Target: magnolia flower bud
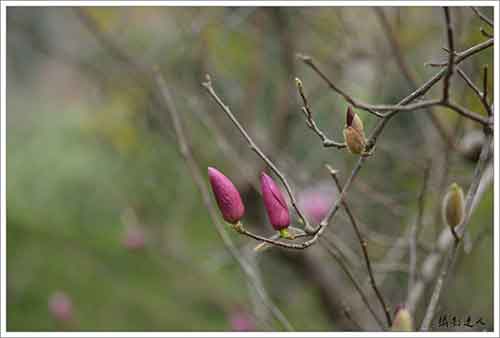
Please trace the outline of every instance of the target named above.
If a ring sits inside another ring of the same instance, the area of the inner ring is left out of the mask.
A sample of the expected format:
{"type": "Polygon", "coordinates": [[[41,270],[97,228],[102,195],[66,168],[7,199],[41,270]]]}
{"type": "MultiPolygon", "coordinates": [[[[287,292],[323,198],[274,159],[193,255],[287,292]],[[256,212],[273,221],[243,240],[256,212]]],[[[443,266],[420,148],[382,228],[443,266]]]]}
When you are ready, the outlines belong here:
{"type": "Polygon", "coordinates": [[[72,320],[73,314],[73,307],[72,302],[68,295],[61,291],[55,291],[50,297],[48,303],[48,307],[50,312],[55,319],[61,322],[68,322],[72,320]]]}
{"type": "Polygon", "coordinates": [[[286,229],[290,224],[290,217],[287,204],[277,184],[266,174],[262,171],[261,176],[261,187],[264,204],[270,222],[275,230],[280,231],[282,237],[290,237],[286,229]]]}
{"type": "Polygon", "coordinates": [[[361,154],[365,150],[366,142],[364,131],[364,127],[362,122],[358,115],[352,111],[351,107],[348,107],[346,115],[346,125],[343,131],[344,138],[346,143],[347,147],[351,153],[357,154],[361,154]]]}
{"type": "Polygon", "coordinates": [[[209,167],[208,172],[210,183],[217,203],[223,217],[228,223],[234,224],[238,223],[244,214],[245,210],[240,194],[232,182],[228,178],[215,168],[209,167]]]}
{"type": "Polygon", "coordinates": [[[364,126],[362,121],[357,114],[353,112],[351,107],[349,106],[346,113],[346,125],[349,126],[353,127],[359,133],[364,137],[364,126]]]}
{"type": "Polygon", "coordinates": [[[396,308],[395,314],[391,329],[393,331],[414,331],[413,324],[413,319],[410,313],[407,308],[403,305],[398,305],[396,308]]]}
{"type": "Polygon", "coordinates": [[[453,183],[449,188],[443,200],[443,216],[445,223],[449,226],[453,228],[458,225],[461,224],[465,216],[464,195],[462,188],[457,184],[453,183]]]}

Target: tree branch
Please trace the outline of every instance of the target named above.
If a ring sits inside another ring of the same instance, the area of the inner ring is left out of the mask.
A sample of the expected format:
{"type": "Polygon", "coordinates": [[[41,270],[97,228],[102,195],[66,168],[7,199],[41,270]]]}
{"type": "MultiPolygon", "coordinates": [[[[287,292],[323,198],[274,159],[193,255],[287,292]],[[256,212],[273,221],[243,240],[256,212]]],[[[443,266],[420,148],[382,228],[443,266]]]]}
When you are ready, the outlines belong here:
{"type": "MultiPolygon", "coordinates": [[[[360,231],[355,218],[350,209],[345,199],[346,198],[341,198],[340,201],[349,218],[355,232],[363,253],[363,255],[366,265],[367,271],[369,275],[372,287],[378,299],[386,317],[388,327],[391,327],[392,323],[389,306],[387,306],[383,296],[377,286],[374,276],[370,260],[368,253],[367,248],[368,243],[363,237],[360,231]]],[[[327,164],[327,168],[335,183],[336,187],[340,193],[342,191],[342,187],[338,178],[337,173],[333,168],[328,165],[327,164]]]]}
{"type": "Polygon", "coordinates": [[[481,20],[487,24],[492,28],[494,27],[493,21],[492,20],[488,18],[477,9],[477,7],[471,7],[471,8],[474,12],[481,20]]]}
{"type": "Polygon", "coordinates": [[[325,136],[325,135],[318,127],[312,116],[312,112],[309,105],[307,98],[304,93],[302,81],[298,78],[295,78],[296,86],[299,93],[301,97],[303,102],[303,106],[301,109],[304,114],[306,118],[306,123],[309,128],[319,136],[321,140],[324,147],[335,147],[340,149],[346,147],[346,144],[342,142],[342,143],[334,141],[325,136]]]}
{"type": "Polygon", "coordinates": [[[233,123],[246,140],[251,148],[271,169],[279,178],[284,185],[293,207],[301,221],[305,224],[305,230],[310,232],[312,228],[309,224],[307,219],[303,215],[298,206],[295,197],[289,184],[283,173],[275,165],[263,152],[256,144],[233,114],[228,106],[226,106],[216,93],[212,86],[210,77],[207,73],[206,82],[201,83],[210,95],[212,97],[233,123]]]}
{"type": "Polygon", "coordinates": [[[249,279],[264,303],[287,331],[294,331],[293,327],[276,305],[270,299],[265,290],[257,279],[258,278],[251,267],[246,261],[233,243],[226,231],[223,224],[220,223],[218,215],[212,203],[209,192],[206,186],[205,181],[195,160],[192,154],[177,111],[170,93],[165,81],[158,70],[156,70],[155,77],[156,84],[162,97],[165,108],[168,112],[172,120],[177,138],[180,152],[185,161],[198,188],[202,196],[203,203],[209,212],[212,221],[225,246],[240,266],[249,279]]]}

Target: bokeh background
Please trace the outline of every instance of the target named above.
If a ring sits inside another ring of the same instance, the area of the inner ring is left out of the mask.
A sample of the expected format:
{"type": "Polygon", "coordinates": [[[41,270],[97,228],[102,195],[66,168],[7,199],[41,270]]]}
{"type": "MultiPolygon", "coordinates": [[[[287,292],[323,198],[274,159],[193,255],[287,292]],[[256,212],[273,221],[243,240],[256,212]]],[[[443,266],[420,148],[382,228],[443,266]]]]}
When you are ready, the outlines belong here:
{"type": "MultiPolygon", "coordinates": [[[[272,235],[259,195],[258,173],[265,168],[200,85],[206,73],[211,73],[213,85],[259,144],[288,176],[295,190],[312,189],[333,189],[323,164],[327,163],[339,170],[342,181],[346,179],[357,158],[343,150],[324,148],[305,124],[293,80],[296,75],[302,79],[318,124],[333,139],[341,140],[347,102],[330,90],[321,79],[295,57],[298,52],[311,55],[326,73],[353,96],[372,103],[395,103],[414,89],[398,63],[390,35],[399,44],[399,53],[417,84],[421,84],[438,70],[424,63],[446,60],[442,9],[426,7],[383,8],[355,7],[317,8],[129,7],[73,8],[9,7],[7,13],[7,282],[7,329],[17,331],[63,330],[168,331],[284,330],[283,326],[268,312],[217,234],[180,152],[168,114],[158,103],[152,80],[137,71],[129,61],[158,66],[171,90],[195,158],[205,176],[207,166],[215,166],[235,181],[247,206],[246,225],[260,234],[272,235]],[[99,38],[99,31],[114,42],[114,46],[99,38]]],[[[406,300],[408,277],[408,250],[404,235],[415,219],[425,167],[431,168],[419,245],[418,266],[432,249],[441,229],[440,202],[446,187],[455,180],[467,190],[478,154],[473,141],[481,127],[443,108],[434,109],[439,122],[462,148],[450,148],[426,111],[401,113],[382,134],[374,156],[368,160],[347,197],[366,235],[379,286],[392,308],[406,300]],[[399,243],[398,260],[383,260],[395,243],[399,243]]],[[[248,253],[256,242],[230,231],[230,236],[254,266],[270,298],[296,330],[323,331],[356,329],[343,310],[349,309],[355,321],[363,323],[353,299],[358,297],[331,256],[319,244],[302,253],[269,248],[256,257],[248,253]]],[[[461,253],[446,286],[437,313],[484,320],[472,330],[493,329],[493,186],[491,181],[474,213],[469,227],[473,248],[470,254],[461,253]]],[[[367,277],[359,246],[343,211],[338,214],[325,235],[344,249],[356,278],[364,282],[367,277]]],[[[451,11],[457,50],[464,50],[486,39],[480,32],[480,26],[490,31],[469,8],[454,7],[451,11]]],[[[452,80],[452,98],[472,110],[485,115],[479,100],[457,75],[452,80]]],[[[488,64],[493,72],[493,49],[489,48],[465,62],[461,67],[480,87],[482,65],[488,64]]],[[[434,284],[431,280],[413,317],[419,324],[434,284]]],[[[366,112],[358,111],[368,133],[377,120],[366,112]]],[[[368,284],[364,284],[376,311],[380,310],[368,284]]],[[[493,17],[491,8],[480,9],[486,16],[493,17]]],[[[426,97],[439,95],[439,84],[426,97]]],[[[493,92],[492,76],[488,77],[489,93],[493,92]]]]}

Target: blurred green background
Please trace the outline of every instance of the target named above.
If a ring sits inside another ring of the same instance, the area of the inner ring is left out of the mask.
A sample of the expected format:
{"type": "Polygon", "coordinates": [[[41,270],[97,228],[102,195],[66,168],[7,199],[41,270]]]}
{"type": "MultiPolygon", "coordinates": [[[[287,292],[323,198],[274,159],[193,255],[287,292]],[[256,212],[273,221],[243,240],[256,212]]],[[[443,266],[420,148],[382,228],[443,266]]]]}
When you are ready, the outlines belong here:
{"type": "MultiPolygon", "coordinates": [[[[340,171],[341,180],[347,178],[357,158],[347,152],[321,147],[319,139],[306,127],[292,79],[301,77],[320,128],[333,138],[341,141],[346,102],[294,56],[298,53],[310,54],[333,80],[358,99],[375,103],[395,103],[413,90],[398,66],[379,12],[369,7],[304,8],[200,7],[129,7],[73,8],[9,7],[7,11],[7,292],[7,329],[15,331],[65,330],[130,331],[222,331],[239,329],[234,317],[243,316],[253,330],[284,330],[260,302],[234,259],[226,252],[179,151],[169,115],[158,105],[151,80],[137,73],[126,58],[160,68],[170,88],[197,161],[204,174],[207,166],[215,166],[235,181],[246,203],[248,226],[261,234],[271,234],[256,187],[262,164],[200,85],[206,72],[211,74],[214,86],[258,143],[282,169],[297,190],[316,185],[331,186],[324,164],[329,163],[340,171]],[[60,321],[49,311],[49,298],[59,290],[71,298],[73,314],[69,322],[60,321]],[[103,32],[128,54],[121,55],[97,38],[92,29],[103,32]]],[[[441,228],[440,203],[445,187],[456,180],[467,190],[476,161],[446,145],[425,111],[398,114],[381,136],[375,155],[366,163],[349,194],[349,202],[367,234],[370,254],[377,269],[376,277],[386,276],[380,288],[391,306],[405,302],[408,277],[407,248],[399,260],[387,266],[377,265],[393,244],[415,220],[424,166],[431,162],[429,189],[426,201],[418,267],[430,251],[441,228]]],[[[318,247],[307,253],[269,249],[258,256],[256,265],[269,296],[297,330],[316,331],[354,329],[343,313],[345,303],[357,297],[334,260],[318,247]]],[[[491,181],[471,219],[470,230],[474,245],[471,254],[461,253],[445,290],[437,313],[482,318],[486,324],[473,330],[493,329],[493,186],[491,181]]],[[[438,71],[423,64],[446,59],[442,8],[416,7],[382,8],[404,60],[419,85],[438,71]]],[[[478,28],[484,25],[469,8],[452,8],[456,48],[460,51],[485,40],[478,28]]],[[[340,213],[329,228],[359,260],[353,269],[360,282],[367,277],[358,244],[344,214],[340,213]]],[[[438,119],[459,143],[481,128],[448,110],[436,108],[438,119]]],[[[452,98],[475,112],[486,114],[471,90],[456,75],[452,82],[452,98]]],[[[465,62],[461,68],[480,86],[482,65],[494,66],[492,47],[465,62]]],[[[414,316],[419,324],[432,289],[430,282],[414,316]]],[[[239,247],[257,244],[230,231],[231,237],[239,247]]],[[[368,133],[376,120],[365,112],[358,111],[368,133]]],[[[439,84],[427,97],[440,94],[439,84]]],[[[493,17],[491,8],[482,9],[486,16],[493,17]]]]}

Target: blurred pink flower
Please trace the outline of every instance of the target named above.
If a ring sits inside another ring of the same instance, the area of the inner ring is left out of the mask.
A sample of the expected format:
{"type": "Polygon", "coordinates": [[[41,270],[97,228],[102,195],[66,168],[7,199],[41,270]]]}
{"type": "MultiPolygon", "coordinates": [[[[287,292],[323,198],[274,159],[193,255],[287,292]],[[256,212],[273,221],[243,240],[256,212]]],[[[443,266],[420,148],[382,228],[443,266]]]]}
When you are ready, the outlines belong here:
{"type": "Polygon", "coordinates": [[[70,298],[67,294],[62,291],[56,291],[51,295],[49,299],[48,304],[49,311],[56,320],[63,322],[68,322],[72,320],[73,314],[73,307],[72,302],[70,298]]]}
{"type": "Polygon", "coordinates": [[[228,222],[234,224],[238,222],[243,217],[245,210],[240,194],[232,182],[228,178],[215,168],[208,167],[208,173],[211,186],[217,203],[223,217],[228,222]]]}
{"type": "Polygon", "coordinates": [[[280,189],[276,183],[272,179],[272,178],[263,172],[261,174],[261,185],[262,195],[269,220],[275,230],[279,231],[279,230],[287,228],[290,224],[290,217],[288,207],[285,199],[280,189]]]}
{"type": "Polygon", "coordinates": [[[130,250],[138,250],[144,248],[146,240],[145,235],[142,229],[136,226],[128,226],[125,231],[124,237],[122,242],[125,247],[130,250]]]}
{"type": "Polygon", "coordinates": [[[299,207],[304,213],[306,218],[311,222],[315,224],[319,224],[327,214],[332,205],[333,205],[336,194],[333,189],[322,185],[318,185],[303,190],[298,194],[297,198],[297,202],[299,207]]]}
{"type": "Polygon", "coordinates": [[[232,331],[255,331],[256,329],[254,321],[252,317],[249,313],[245,311],[240,309],[236,309],[229,314],[229,320],[232,331]]]}

